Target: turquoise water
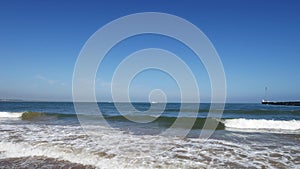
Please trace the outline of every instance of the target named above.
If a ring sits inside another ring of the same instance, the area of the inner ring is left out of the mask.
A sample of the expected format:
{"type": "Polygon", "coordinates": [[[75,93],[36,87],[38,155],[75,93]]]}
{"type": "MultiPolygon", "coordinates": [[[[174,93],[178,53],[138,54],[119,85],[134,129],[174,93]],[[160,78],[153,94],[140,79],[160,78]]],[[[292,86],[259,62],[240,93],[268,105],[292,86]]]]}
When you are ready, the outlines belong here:
{"type": "Polygon", "coordinates": [[[82,165],[87,167],[104,168],[197,168],[205,167],[248,168],[300,168],[300,107],[288,106],[275,106],[256,104],[226,104],[224,112],[221,119],[209,119],[216,124],[216,129],[212,128],[213,134],[207,141],[198,137],[203,130],[210,104],[199,104],[199,109],[194,109],[195,104],[168,103],[162,111],[160,106],[148,103],[132,103],[133,107],[128,103],[119,103],[119,111],[113,103],[98,103],[101,114],[88,103],[82,103],[82,110],[76,114],[73,103],[69,102],[0,102],[0,163],[4,168],[17,167],[21,164],[31,166],[41,158],[44,162],[43,166],[51,166],[56,161],[63,166],[71,166],[82,165]],[[163,135],[178,119],[195,120],[194,125],[187,125],[184,120],[173,128],[174,134],[163,135]],[[140,121],[147,121],[147,123],[136,122],[132,121],[131,116],[140,121]],[[183,131],[189,131],[185,137],[178,134],[183,131]],[[15,162],[16,158],[27,162],[15,162]],[[152,106],[151,111],[147,111],[152,106]]]}

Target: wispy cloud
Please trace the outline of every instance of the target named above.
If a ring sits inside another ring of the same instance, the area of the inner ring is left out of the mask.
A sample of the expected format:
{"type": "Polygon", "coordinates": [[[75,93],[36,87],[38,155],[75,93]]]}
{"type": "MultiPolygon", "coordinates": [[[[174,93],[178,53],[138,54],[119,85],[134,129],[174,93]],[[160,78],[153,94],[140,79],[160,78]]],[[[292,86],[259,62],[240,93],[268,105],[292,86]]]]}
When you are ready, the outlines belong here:
{"type": "Polygon", "coordinates": [[[50,85],[60,85],[65,86],[65,82],[62,82],[57,80],[49,79],[41,75],[38,75],[34,77],[42,81],[46,82],[50,85]]]}
{"type": "Polygon", "coordinates": [[[113,85],[117,85],[112,83],[113,82],[101,80],[100,78],[96,78],[96,82],[97,86],[106,87],[111,87],[113,85]]]}

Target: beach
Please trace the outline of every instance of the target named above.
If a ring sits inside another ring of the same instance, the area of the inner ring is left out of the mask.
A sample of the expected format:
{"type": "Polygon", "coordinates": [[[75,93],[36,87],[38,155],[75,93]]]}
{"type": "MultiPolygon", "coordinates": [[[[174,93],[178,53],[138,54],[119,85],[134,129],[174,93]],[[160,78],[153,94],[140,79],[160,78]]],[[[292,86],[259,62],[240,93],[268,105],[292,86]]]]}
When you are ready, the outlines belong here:
{"type": "MultiPolygon", "coordinates": [[[[203,121],[207,115],[209,108],[209,104],[200,104],[199,110],[192,110],[188,109],[182,110],[186,117],[180,118],[188,118],[193,112],[197,111],[197,122],[185,138],[175,135],[161,135],[176,119],[180,110],[180,103],[168,103],[160,118],[150,123],[136,123],[122,117],[115,107],[113,103],[98,103],[104,119],[95,118],[95,111],[87,109],[90,114],[85,114],[86,123],[83,127],[78,117],[71,102],[0,102],[0,110],[0,160],[1,168],[38,168],[42,167],[49,168],[67,168],[71,167],[84,168],[220,168],[300,168],[300,127],[300,107],[280,106],[270,106],[258,104],[226,104],[224,112],[217,128],[209,139],[205,140],[199,138],[203,121]],[[33,114],[24,118],[26,113],[33,114]],[[108,125],[104,125],[104,120],[108,125]]],[[[152,105],[148,103],[132,103],[138,110],[146,110],[152,105]]],[[[178,133],[185,128],[175,128],[178,133]]],[[[128,103],[123,103],[123,107],[128,107],[128,103]]],[[[140,118],[147,118],[142,114],[140,118]]],[[[89,103],[84,103],[87,108],[89,103]]]]}

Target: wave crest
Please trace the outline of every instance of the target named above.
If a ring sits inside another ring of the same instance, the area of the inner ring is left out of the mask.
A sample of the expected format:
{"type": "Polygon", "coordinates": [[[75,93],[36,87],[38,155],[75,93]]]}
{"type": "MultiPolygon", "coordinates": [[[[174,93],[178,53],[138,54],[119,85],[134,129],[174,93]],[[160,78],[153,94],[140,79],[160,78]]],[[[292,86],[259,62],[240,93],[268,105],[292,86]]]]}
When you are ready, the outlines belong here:
{"type": "Polygon", "coordinates": [[[260,130],[290,130],[295,131],[300,130],[300,120],[276,120],[256,119],[246,119],[240,118],[242,119],[227,119],[223,121],[224,124],[226,128],[237,129],[241,129],[260,130]]]}
{"type": "Polygon", "coordinates": [[[0,112],[0,118],[20,118],[22,116],[23,112],[0,112]]]}
{"type": "Polygon", "coordinates": [[[29,112],[24,112],[21,117],[22,120],[32,120],[37,119],[43,116],[43,114],[39,112],[35,112],[27,111],[29,112]]]}

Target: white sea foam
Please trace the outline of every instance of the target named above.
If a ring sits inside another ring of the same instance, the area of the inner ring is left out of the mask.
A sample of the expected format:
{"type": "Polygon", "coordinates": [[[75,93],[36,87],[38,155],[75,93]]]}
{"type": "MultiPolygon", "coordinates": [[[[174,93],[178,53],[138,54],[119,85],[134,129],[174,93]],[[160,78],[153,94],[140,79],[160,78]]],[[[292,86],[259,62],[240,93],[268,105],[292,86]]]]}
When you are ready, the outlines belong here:
{"type": "Polygon", "coordinates": [[[295,131],[300,130],[300,120],[276,120],[256,119],[246,119],[240,118],[242,119],[228,119],[223,122],[225,125],[226,129],[239,129],[261,130],[271,130],[269,131],[276,130],[284,130],[295,131]]]}
{"type": "Polygon", "coordinates": [[[10,157],[17,157],[38,156],[45,156],[47,157],[61,159],[69,161],[75,163],[80,163],[86,165],[91,165],[96,166],[100,168],[111,168],[116,166],[120,166],[121,168],[126,167],[121,162],[113,160],[103,158],[99,158],[99,156],[97,156],[85,151],[77,152],[75,153],[70,147],[64,146],[65,147],[58,146],[52,145],[54,146],[45,145],[47,144],[41,145],[37,145],[33,146],[29,144],[25,143],[18,143],[0,142],[0,147],[1,151],[5,151],[3,152],[2,157],[4,154],[5,158],[10,157]]]}
{"type": "Polygon", "coordinates": [[[7,118],[5,119],[10,118],[20,118],[22,116],[23,112],[0,112],[0,118],[7,118]]]}
{"type": "Polygon", "coordinates": [[[86,126],[97,133],[97,137],[93,134],[89,136],[84,132],[80,126],[74,125],[41,125],[37,124],[9,125],[0,123],[0,158],[38,156],[50,157],[86,165],[92,165],[99,168],[108,168],[112,169],[117,168],[225,168],[229,166],[233,168],[261,168],[262,165],[268,168],[295,168],[299,167],[295,163],[300,152],[297,145],[284,145],[274,149],[273,144],[269,145],[269,142],[261,142],[257,140],[251,140],[247,143],[208,139],[205,143],[198,138],[190,138],[182,139],[178,137],[171,137],[144,135],[135,135],[115,129],[108,128],[104,126],[86,126]],[[272,166],[273,161],[278,161],[277,166],[272,166]]]}

